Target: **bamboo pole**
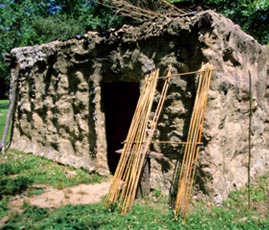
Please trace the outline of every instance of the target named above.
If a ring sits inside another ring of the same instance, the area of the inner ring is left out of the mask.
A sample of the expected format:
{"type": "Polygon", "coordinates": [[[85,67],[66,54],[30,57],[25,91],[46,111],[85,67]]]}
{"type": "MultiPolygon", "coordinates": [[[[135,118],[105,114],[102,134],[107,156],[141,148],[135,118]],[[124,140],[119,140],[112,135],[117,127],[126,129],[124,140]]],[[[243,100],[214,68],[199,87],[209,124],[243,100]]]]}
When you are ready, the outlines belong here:
{"type": "MultiPolygon", "coordinates": [[[[140,125],[140,129],[138,129],[136,140],[138,141],[138,144],[134,146],[134,151],[132,154],[133,160],[132,164],[127,165],[130,169],[129,180],[126,189],[127,189],[125,198],[123,195],[120,199],[120,203],[122,207],[122,211],[123,213],[127,212],[130,206],[132,206],[132,194],[136,192],[136,189],[134,189],[135,183],[134,179],[137,175],[138,168],[140,163],[139,155],[143,147],[142,146],[141,142],[145,137],[145,132],[147,123],[147,119],[149,115],[150,111],[151,105],[150,99],[155,95],[151,93],[155,91],[153,90],[152,89],[152,84],[149,91],[149,92],[146,98],[147,99],[145,104],[147,109],[143,110],[142,117],[146,118],[144,119],[140,119],[140,122],[138,119],[138,121],[140,125]]],[[[154,87],[155,87],[156,81],[152,83],[154,83],[154,87]]]]}
{"type": "Polygon", "coordinates": [[[248,136],[248,168],[248,187],[248,207],[250,210],[251,204],[251,199],[250,195],[251,189],[250,187],[251,183],[250,173],[251,165],[251,136],[252,118],[252,80],[250,71],[248,71],[249,77],[249,119],[248,136]]]}
{"type": "MultiPolygon", "coordinates": [[[[174,144],[181,145],[185,145],[192,144],[186,141],[184,142],[179,141],[151,141],[151,144],[174,144]]],[[[203,143],[201,142],[196,143],[200,145],[203,143]]],[[[124,143],[128,142],[126,141],[122,142],[124,143]]],[[[138,143],[136,142],[131,142],[134,143],[138,143]]],[[[141,142],[144,143],[146,142],[141,142]]]]}
{"type": "MultiPolygon", "coordinates": [[[[140,178],[142,170],[142,166],[143,166],[148,149],[155,130],[156,128],[157,122],[159,118],[167,92],[170,80],[171,72],[171,66],[169,66],[168,76],[164,84],[163,88],[157,108],[155,112],[155,114],[150,126],[151,129],[147,138],[147,140],[143,149],[142,148],[141,160],[140,164],[138,166],[138,170],[136,175],[135,176],[135,181],[134,188],[132,196],[132,205],[135,198],[135,194],[137,190],[138,182],[140,178]]],[[[152,100],[151,103],[153,102],[152,100]]]]}
{"type": "MultiPolygon", "coordinates": [[[[201,115],[199,123],[197,141],[200,142],[202,137],[202,129],[204,121],[204,118],[207,101],[208,91],[210,83],[210,81],[212,73],[212,68],[210,69],[203,74],[207,75],[205,76],[204,77],[205,84],[204,89],[206,89],[202,91],[202,94],[200,100],[202,101],[201,108],[201,115]]],[[[197,145],[197,142],[196,143],[196,147],[194,155],[194,163],[192,166],[191,172],[190,185],[188,189],[187,198],[187,199],[186,203],[189,204],[190,203],[192,187],[193,187],[195,172],[198,160],[200,148],[200,145],[197,145]]],[[[187,211],[185,214],[185,219],[186,217],[187,211]]]]}
{"type": "Polygon", "coordinates": [[[198,99],[200,92],[202,82],[200,77],[199,82],[198,88],[197,90],[197,94],[194,106],[193,113],[190,124],[190,127],[188,132],[187,143],[191,143],[185,147],[185,150],[183,158],[182,165],[180,173],[180,181],[178,191],[179,191],[177,196],[176,203],[176,208],[175,212],[177,213],[179,208],[182,210],[186,210],[186,202],[185,198],[187,194],[188,178],[188,171],[190,166],[191,148],[194,143],[193,142],[193,138],[194,130],[196,125],[195,122],[197,114],[196,109],[197,111],[198,105],[198,99]]]}
{"type": "Polygon", "coordinates": [[[189,129],[187,141],[188,145],[185,146],[185,150],[180,173],[180,178],[178,187],[178,191],[176,199],[175,209],[174,213],[176,218],[180,210],[182,212],[184,219],[186,218],[188,206],[190,201],[192,188],[194,179],[195,171],[198,159],[200,147],[199,143],[201,142],[202,133],[202,129],[207,100],[208,90],[209,90],[210,80],[212,73],[213,69],[211,65],[207,64],[201,66],[201,74],[199,77],[199,81],[197,89],[196,97],[189,129]]]}

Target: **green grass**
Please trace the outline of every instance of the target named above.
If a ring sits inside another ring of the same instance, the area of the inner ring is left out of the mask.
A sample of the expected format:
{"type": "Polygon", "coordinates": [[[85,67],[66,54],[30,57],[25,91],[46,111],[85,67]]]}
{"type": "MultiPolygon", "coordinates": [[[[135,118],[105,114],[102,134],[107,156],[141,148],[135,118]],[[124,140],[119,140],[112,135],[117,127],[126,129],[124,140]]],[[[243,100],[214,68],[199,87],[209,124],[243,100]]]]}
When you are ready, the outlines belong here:
{"type": "Polygon", "coordinates": [[[40,230],[55,229],[66,229],[70,230],[75,229],[124,229],[148,229],[153,230],[162,229],[191,229],[214,229],[244,229],[248,230],[261,229],[269,229],[269,193],[268,189],[269,173],[261,177],[257,182],[251,186],[251,209],[248,208],[247,197],[247,189],[232,192],[228,198],[221,207],[209,207],[204,202],[196,203],[194,207],[188,216],[185,224],[181,219],[175,220],[173,216],[173,210],[169,208],[166,197],[160,192],[154,192],[148,197],[141,200],[137,200],[133,210],[124,215],[119,214],[117,209],[104,209],[101,203],[86,205],[67,205],[54,210],[32,206],[27,203],[24,204],[22,214],[15,213],[8,208],[8,202],[11,197],[26,190],[34,194],[43,193],[38,190],[31,191],[31,187],[34,183],[38,183],[48,184],[58,188],[85,183],[97,182],[102,179],[98,176],[89,174],[82,170],[76,170],[77,176],[73,178],[66,178],[65,171],[74,169],[67,167],[45,159],[41,157],[23,153],[13,150],[9,150],[5,156],[1,156],[0,161],[0,179],[2,187],[0,190],[2,194],[0,201],[0,219],[7,215],[9,219],[0,229],[36,229],[40,230]]]}
{"type": "Polygon", "coordinates": [[[0,174],[1,180],[10,180],[13,178],[26,178],[34,184],[47,184],[59,189],[76,185],[83,183],[92,183],[101,181],[101,177],[95,174],[90,175],[87,171],[80,169],[74,169],[70,167],[61,165],[57,163],[39,156],[36,156],[30,153],[23,153],[14,149],[12,149],[7,151],[6,155],[0,158],[0,174]],[[75,171],[76,175],[70,178],[66,176],[66,171],[75,171]]]}
{"type": "Polygon", "coordinates": [[[9,101],[7,100],[0,100],[0,139],[1,137],[0,141],[2,138],[4,129],[6,120],[6,118],[8,111],[9,101]]]}
{"type": "Polygon", "coordinates": [[[53,229],[79,229],[83,230],[88,229],[102,229],[106,230],[117,229],[146,229],[153,230],[158,229],[163,230],[165,229],[170,230],[182,229],[186,230],[201,229],[203,230],[208,229],[228,229],[244,229],[248,230],[261,229],[269,229],[269,221],[252,217],[250,213],[244,213],[241,219],[235,218],[235,210],[226,210],[222,208],[216,208],[209,211],[206,209],[200,209],[189,215],[189,216],[185,224],[181,221],[175,221],[171,210],[164,210],[160,211],[157,207],[136,204],[132,211],[124,215],[122,215],[114,211],[103,209],[101,203],[88,205],[78,205],[76,206],[68,205],[53,211],[48,209],[44,209],[32,206],[26,204],[24,207],[24,212],[19,215],[15,215],[4,225],[2,229],[38,229],[42,230],[53,229]]]}
{"type": "Polygon", "coordinates": [[[8,150],[4,156],[0,154],[0,219],[5,216],[9,215],[10,211],[7,207],[8,200],[15,195],[27,191],[29,195],[39,194],[42,193],[42,189],[33,187],[34,184],[43,184],[52,186],[55,188],[60,189],[84,183],[88,184],[100,182],[102,179],[98,174],[90,174],[86,171],[81,169],[74,169],[70,167],[61,165],[57,163],[29,153],[28,154],[12,149],[8,150]],[[74,171],[75,175],[71,178],[66,176],[66,171],[74,171]]]}

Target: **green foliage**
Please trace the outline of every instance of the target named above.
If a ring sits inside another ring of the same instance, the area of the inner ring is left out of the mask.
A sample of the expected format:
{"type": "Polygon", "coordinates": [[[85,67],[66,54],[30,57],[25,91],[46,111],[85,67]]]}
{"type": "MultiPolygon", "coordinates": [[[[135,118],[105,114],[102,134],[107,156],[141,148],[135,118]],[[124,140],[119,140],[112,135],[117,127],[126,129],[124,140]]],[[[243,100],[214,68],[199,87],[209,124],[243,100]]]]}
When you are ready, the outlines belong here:
{"type": "Polygon", "coordinates": [[[8,111],[9,101],[7,100],[0,100],[0,137],[1,139],[4,131],[4,130],[6,119],[6,118],[8,111]]]}
{"type": "MultiPolygon", "coordinates": [[[[90,30],[105,30],[112,26],[111,20],[113,16],[112,12],[108,9],[96,4],[95,1],[89,0],[50,0],[46,1],[32,0],[17,1],[3,0],[0,4],[0,79],[1,83],[0,90],[0,99],[7,97],[9,85],[9,71],[7,66],[2,58],[3,54],[10,51],[12,48],[17,47],[40,44],[49,42],[53,40],[68,39],[78,34],[83,34],[90,30]]],[[[113,24],[118,22],[114,20],[113,24]]]]}
{"type": "Polygon", "coordinates": [[[216,4],[217,10],[240,25],[241,25],[242,29],[256,38],[260,42],[264,44],[269,44],[269,30],[268,26],[269,20],[269,1],[263,0],[245,0],[235,1],[225,0],[221,0],[215,1],[209,0],[205,2],[207,2],[216,4]]]}
{"type": "MultiPolygon", "coordinates": [[[[215,9],[241,26],[243,30],[251,35],[261,43],[264,44],[269,44],[269,26],[268,28],[269,20],[269,1],[265,0],[240,0],[236,1],[232,0],[204,0],[203,3],[210,8],[215,9]]],[[[196,2],[195,0],[183,1],[185,0],[168,0],[172,3],[179,2],[196,2]]]]}

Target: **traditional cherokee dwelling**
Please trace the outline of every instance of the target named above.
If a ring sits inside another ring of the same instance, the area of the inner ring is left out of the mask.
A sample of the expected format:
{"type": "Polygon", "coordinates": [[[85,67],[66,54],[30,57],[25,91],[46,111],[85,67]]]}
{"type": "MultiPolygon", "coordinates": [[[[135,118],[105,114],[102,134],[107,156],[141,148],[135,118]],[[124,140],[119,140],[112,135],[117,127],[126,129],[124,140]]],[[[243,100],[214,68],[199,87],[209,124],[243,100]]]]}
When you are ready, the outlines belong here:
{"type": "MultiPolygon", "coordinates": [[[[214,70],[211,82],[203,130],[203,135],[194,189],[197,197],[203,194],[209,195],[215,202],[220,202],[230,191],[246,185],[248,177],[249,131],[251,132],[251,167],[250,174],[252,179],[269,170],[269,48],[261,45],[231,21],[223,16],[210,10],[187,16],[159,18],[144,22],[137,26],[125,25],[121,29],[102,34],[91,32],[79,37],[65,41],[56,41],[46,44],[30,47],[15,48],[11,52],[12,62],[11,74],[18,65],[19,74],[12,146],[25,152],[31,152],[62,163],[107,175],[114,173],[120,155],[114,151],[122,148],[139,96],[145,75],[159,67],[161,76],[166,74],[168,65],[172,64],[172,73],[182,73],[198,70],[203,62],[208,62],[214,66],[214,70]],[[252,125],[249,129],[250,94],[252,94],[252,125]],[[252,88],[250,92],[249,74],[252,80],[252,88]]],[[[153,140],[186,141],[191,114],[196,91],[197,80],[194,75],[180,78],[172,78],[161,116],[153,140]]],[[[182,146],[155,143],[151,144],[151,150],[165,154],[162,159],[151,159],[150,165],[151,169],[150,178],[151,187],[161,189],[167,193],[173,186],[173,178],[182,160],[182,146]]]]}

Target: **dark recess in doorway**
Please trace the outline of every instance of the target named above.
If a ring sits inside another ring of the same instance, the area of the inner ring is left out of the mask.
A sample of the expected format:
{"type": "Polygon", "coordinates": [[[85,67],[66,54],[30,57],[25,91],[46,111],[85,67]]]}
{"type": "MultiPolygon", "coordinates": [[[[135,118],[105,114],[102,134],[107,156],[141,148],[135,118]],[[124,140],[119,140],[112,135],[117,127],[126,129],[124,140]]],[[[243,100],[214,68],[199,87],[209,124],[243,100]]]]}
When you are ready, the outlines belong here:
{"type": "Polygon", "coordinates": [[[108,167],[113,175],[115,171],[121,154],[115,153],[115,151],[124,147],[122,143],[126,138],[137,103],[140,94],[139,89],[139,84],[132,82],[121,82],[105,83],[103,82],[101,86],[102,88],[102,94],[103,108],[105,115],[106,126],[107,146],[107,153],[108,167]]]}

